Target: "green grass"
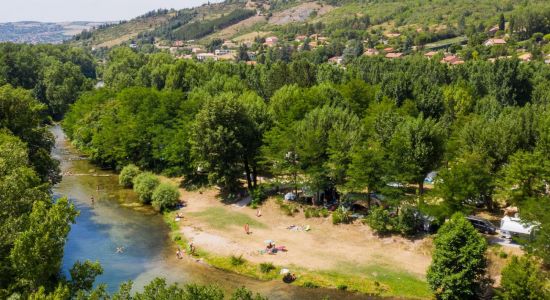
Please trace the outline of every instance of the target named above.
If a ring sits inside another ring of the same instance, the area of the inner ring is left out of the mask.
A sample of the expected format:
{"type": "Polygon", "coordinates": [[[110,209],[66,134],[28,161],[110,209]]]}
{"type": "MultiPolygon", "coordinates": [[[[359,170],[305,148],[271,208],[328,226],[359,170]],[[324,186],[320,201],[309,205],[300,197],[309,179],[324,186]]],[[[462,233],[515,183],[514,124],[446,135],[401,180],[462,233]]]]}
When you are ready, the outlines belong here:
{"type": "Polygon", "coordinates": [[[189,213],[190,216],[196,217],[206,222],[213,227],[219,229],[226,229],[232,226],[244,226],[244,224],[249,224],[253,228],[266,228],[266,225],[249,217],[248,215],[241,213],[229,211],[222,208],[216,207],[212,207],[200,212],[189,213]]]}

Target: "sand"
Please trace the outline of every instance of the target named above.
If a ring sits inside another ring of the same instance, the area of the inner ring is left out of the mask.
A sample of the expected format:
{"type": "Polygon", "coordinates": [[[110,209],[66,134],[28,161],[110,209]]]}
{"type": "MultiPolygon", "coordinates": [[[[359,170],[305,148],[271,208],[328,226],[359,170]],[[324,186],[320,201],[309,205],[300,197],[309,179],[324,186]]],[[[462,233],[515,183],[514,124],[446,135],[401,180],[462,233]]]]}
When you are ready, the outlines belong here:
{"type": "Polygon", "coordinates": [[[359,267],[380,266],[390,268],[395,271],[404,271],[423,278],[431,259],[431,237],[411,240],[396,236],[381,238],[373,234],[369,227],[358,222],[346,225],[333,225],[330,218],[305,218],[303,213],[298,213],[293,216],[284,216],[274,199],[269,199],[261,208],[262,216],[257,218],[255,209],[245,206],[223,204],[217,197],[217,189],[210,189],[201,193],[181,190],[182,198],[187,204],[181,211],[185,217],[180,224],[180,231],[198,247],[215,254],[227,256],[232,255],[242,255],[246,260],[257,263],[270,262],[282,267],[297,266],[312,270],[340,270],[342,265],[359,267]],[[264,229],[250,225],[251,234],[247,235],[243,228],[244,224],[237,224],[223,228],[213,226],[207,220],[193,215],[213,207],[244,214],[266,225],[264,229]],[[264,241],[269,239],[274,240],[278,246],[285,245],[289,252],[280,252],[275,255],[262,254],[258,251],[264,249],[264,241]],[[285,228],[291,225],[310,225],[311,231],[292,231],[285,228]]]}

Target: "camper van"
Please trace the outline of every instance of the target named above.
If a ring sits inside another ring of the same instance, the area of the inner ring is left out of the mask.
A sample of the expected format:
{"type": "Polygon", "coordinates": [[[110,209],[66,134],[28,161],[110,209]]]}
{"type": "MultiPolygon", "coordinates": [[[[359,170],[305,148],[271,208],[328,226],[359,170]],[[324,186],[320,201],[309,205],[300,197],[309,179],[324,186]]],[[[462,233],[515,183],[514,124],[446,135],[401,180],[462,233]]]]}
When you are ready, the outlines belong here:
{"type": "Polygon", "coordinates": [[[518,236],[530,238],[534,233],[535,224],[522,223],[521,219],[514,217],[505,216],[505,217],[501,219],[500,234],[503,238],[511,239],[514,236],[518,236]]]}

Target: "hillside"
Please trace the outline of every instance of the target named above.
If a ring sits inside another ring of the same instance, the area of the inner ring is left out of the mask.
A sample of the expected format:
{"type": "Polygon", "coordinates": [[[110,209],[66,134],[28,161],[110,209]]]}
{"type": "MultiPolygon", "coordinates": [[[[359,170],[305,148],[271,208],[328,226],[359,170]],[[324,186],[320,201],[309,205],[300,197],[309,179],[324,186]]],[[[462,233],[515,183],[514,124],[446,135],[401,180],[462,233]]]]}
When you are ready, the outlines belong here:
{"type": "Polygon", "coordinates": [[[123,43],[152,44],[153,42],[168,45],[177,40],[194,40],[201,44],[206,44],[214,39],[241,41],[252,41],[257,37],[264,37],[271,34],[291,40],[297,34],[322,34],[331,38],[353,39],[358,38],[369,39],[366,35],[375,33],[379,35],[410,32],[409,36],[422,44],[433,43],[441,40],[457,38],[462,42],[468,27],[489,28],[497,24],[501,14],[506,17],[524,9],[537,6],[549,7],[549,2],[542,0],[512,0],[495,2],[491,0],[460,0],[456,1],[434,0],[405,0],[401,1],[381,0],[368,1],[358,0],[321,0],[317,1],[299,0],[251,0],[247,1],[227,0],[221,3],[205,4],[199,7],[177,11],[159,10],[126,22],[86,32],[76,37],[75,42],[86,46],[99,47],[109,47],[123,43]]]}

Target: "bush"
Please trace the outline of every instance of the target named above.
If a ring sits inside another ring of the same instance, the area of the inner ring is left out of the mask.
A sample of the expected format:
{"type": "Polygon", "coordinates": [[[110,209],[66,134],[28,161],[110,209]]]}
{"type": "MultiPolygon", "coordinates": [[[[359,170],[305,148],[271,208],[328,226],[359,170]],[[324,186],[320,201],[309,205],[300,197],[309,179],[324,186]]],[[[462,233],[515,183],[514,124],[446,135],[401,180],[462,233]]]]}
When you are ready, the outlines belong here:
{"type": "Polygon", "coordinates": [[[306,281],[305,283],[304,281],[303,287],[310,288],[317,288],[320,287],[316,284],[312,282],[308,281],[306,281]]]}
{"type": "Polygon", "coordinates": [[[370,213],[365,220],[368,225],[376,232],[380,234],[385,234],[391,232],[391,219],[388,211],[381,207],[373,207],[370,212],[370,213]]]}
{"type": "Polygon", "coordinates": [[[243,287],[236,289],[231,298],[231,300],[266,300],[269,298],[264,297],[259,294],[258,293],[254,295],[252,292],[244,287],[243,287]]]}
{"type": "Polygon", "coordinates": [[[545,287],[545,275],[536,261],[531,258],[526,256],[520,257],[513,256],[510,262],[502,271],[501,284],[501,288],[497,293],[500,299],[510,300],[517,299],[548,299],[550,291],[546,285],[545,287]]]}
{"type": "Polygon", "coordinates": [[[499,253],[499,257],[503,259],[506,259],[508,256],[509,255],[505,252],[501,251],[499,253]]]}
{"type": "Polygon", "coordinates": [[[263,273],[268,273],[276,268],[275,267],[272,263],[261,263],[260,266],[260,271],[263,273]]]}
{"type": "Polygon", "coordinates": [[[244,264],[246,260],[242,257],[242,255],[239,256],[231,255],[230,260],[232,266],[237,266],[242,265],[244,264]]]}
{"type": "Polygon", "coordinates": [[[348,286],[344,284],[339,284],[337,287],[338,290],[342,290],[344,291],[348,289],[348,286]]]}
{"type": "Polygon", "coordinates": [[[417,231],[421,224],[419,219],[417,216],[417,212],[414,207],[408,206],[404,206],[400,211],[398,218],[397,226],[399,231],[404,235],[414,235],[417,231]]]}
{"type": "Polygon", "coordinates": [[[131,188],[133,183],[133,179],[138,175],[142,172],[141,171],[137,166],[133,164],[128,164],[130,165],[125,166],[120,173],[119,178],[119,184],[124,187],[127,188],[131,188]]]}
{"type": "Polygon", "coordinates": [[[140,201],[145,204],[149,204],[151,201],[153,192],[160,183],[159,179],[153,174],[149,172],[145,172],[140,174],[134,178],[133,183],[134,190],[137,194],[140,201]]]}
{"type": "Polygon", "coordinates": [[[351,216],[350,212],[341,207],[340,207],[332,213],[332,220],[333,224],[348,223],[352,222],[351,221],[351,216]]]}
{"type": "Polygon", "coordinates": [[[152,197],[152,204],[154,208],[158,211],[163,211],[163,210],[175,207],[179,203],[180,194],[177,188],[170,184],[165,183],[161,183],[161,184],[157,186],[153,192],[152,197]]]}

